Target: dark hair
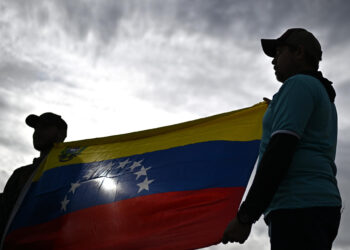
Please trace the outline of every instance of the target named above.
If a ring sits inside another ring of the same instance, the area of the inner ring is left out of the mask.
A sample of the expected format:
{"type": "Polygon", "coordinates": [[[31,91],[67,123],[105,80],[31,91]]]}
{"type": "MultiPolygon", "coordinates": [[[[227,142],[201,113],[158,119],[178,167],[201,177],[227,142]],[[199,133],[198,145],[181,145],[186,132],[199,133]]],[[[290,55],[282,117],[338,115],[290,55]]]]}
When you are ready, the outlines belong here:
{"type": "MultiPolygon", "coordinates": [[[[306,51],[304,51],[304,55],[305,62],[315,70],[317,71],[319,68],[319,63],[321,60],[321,59],[319,60],[317,59],[306,51]]],[[[298,47],[294,45],[287,44],[287,46],[291,52],[294,52],[298,47]]]]}

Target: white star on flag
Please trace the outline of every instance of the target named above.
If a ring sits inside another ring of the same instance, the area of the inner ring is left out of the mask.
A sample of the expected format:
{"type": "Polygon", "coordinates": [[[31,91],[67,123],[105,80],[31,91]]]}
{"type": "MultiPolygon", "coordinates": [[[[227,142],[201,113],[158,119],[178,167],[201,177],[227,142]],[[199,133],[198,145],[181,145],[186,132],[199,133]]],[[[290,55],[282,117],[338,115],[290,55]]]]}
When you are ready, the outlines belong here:
{"type": "Polygon", "coordinates": [[[129,159],[124,160],[126,161],[120,162],[119,163],[119,164],[117,168],[123,168],[129,163],[130,163],[129,159]]]}
{"type": "Polygon", "coordinates": [[[61,210],[66,211],[67,204],[69,203],[69,199],[68,201],[67,196],[65,196],[63,201],[61,201],[61,210]]]}
{"type": "Polygon", "coordinates": [[[71,183],[71,187],[69,191],[68,192],[68,193],[71,192],[74,194],[76,189],[81,185],[79,182],[75,182],[77,183],[71,183]]]}
{"type": "Polygon", "coordinates": [[[93,169],[89,169],[85,174],[83,177],[83,179],[90,179],[93,175],[95,171],[93,169]]]}
{"type": "Polygon", "coordinates": [[[131,171],[134,171],[135,168],[143,165],[141,165],[141,164],[143,160],[143,159],[139,161],[134,161],[132,165],[130,167],[131,171]]]}
{"type": "Polygon", "coordinates": [[[136,184],[140,187],[139,188],[138,193],[142,191],[142,190],[146,190],[149,191],[149,184],[150,184],[155,180],[148,180],[147,176],[144,181],[141,183],[136,184]]]}
{"type": "Polygon", "coordinates": [[[136,180],[141,176],[143,175],[147,176],[147,172],[145,172],[151,168],[151,167],[146,168],[146,169],[142,166],[141,170],[137,172],[133,173],[136,175],[137,175],[136,180]]]}

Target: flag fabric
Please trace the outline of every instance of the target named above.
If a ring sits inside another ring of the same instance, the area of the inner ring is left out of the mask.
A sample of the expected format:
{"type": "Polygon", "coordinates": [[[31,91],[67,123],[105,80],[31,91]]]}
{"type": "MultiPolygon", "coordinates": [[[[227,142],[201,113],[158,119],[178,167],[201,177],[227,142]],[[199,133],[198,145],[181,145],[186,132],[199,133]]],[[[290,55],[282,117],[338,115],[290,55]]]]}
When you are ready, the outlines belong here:
{"type": "Polygon", "coordinates": [[[235,216],[257,158],[262,130],[262,118],[266,108],[266,103],[260,103],[248,108],[174,125],[122,135],[57,144],[37,170],[9,227],[4,242],[4,249],[195,249],[219,243],[227,224],[235,216]]]}

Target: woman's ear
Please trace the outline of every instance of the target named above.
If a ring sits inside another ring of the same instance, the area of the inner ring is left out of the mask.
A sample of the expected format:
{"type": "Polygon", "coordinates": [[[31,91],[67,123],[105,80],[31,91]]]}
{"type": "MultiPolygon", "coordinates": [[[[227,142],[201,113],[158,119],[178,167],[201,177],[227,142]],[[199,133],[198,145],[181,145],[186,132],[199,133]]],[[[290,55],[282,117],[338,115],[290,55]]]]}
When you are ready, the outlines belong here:
{"type": "Polygon", "coordinates": [[[294,52],[297,59],[302,60],[304,60],[305,56],[305,49],[303,45],[299,45],[301,46],[298,46],[294,52]]]}

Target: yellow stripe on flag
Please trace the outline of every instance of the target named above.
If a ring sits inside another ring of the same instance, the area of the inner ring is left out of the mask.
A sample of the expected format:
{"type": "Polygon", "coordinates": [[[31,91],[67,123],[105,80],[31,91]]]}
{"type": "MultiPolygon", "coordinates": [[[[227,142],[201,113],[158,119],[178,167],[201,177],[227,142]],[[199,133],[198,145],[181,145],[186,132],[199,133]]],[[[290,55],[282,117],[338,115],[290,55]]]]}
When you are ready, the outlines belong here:
{"type": "Polygon", "coordinates": [[[261,102],[251,107],[182,123],[153,129],[131,133],[107,137],[90,139],[56,144],[49,154],[44,165],[35,176],[34,181],[38,180],[44,172],[52,168],[68,165],[101,161],[161,150],[202,142],[221,140],[230,141],[245,141],[260,140],[262,132],[262,118],[267,107],[266,102],[261,102]],[[68,161],[62,162],[59,160],[59,156],[64,149],[69,148],[80,148],[87,147],[77,156],[68,161]]]}

